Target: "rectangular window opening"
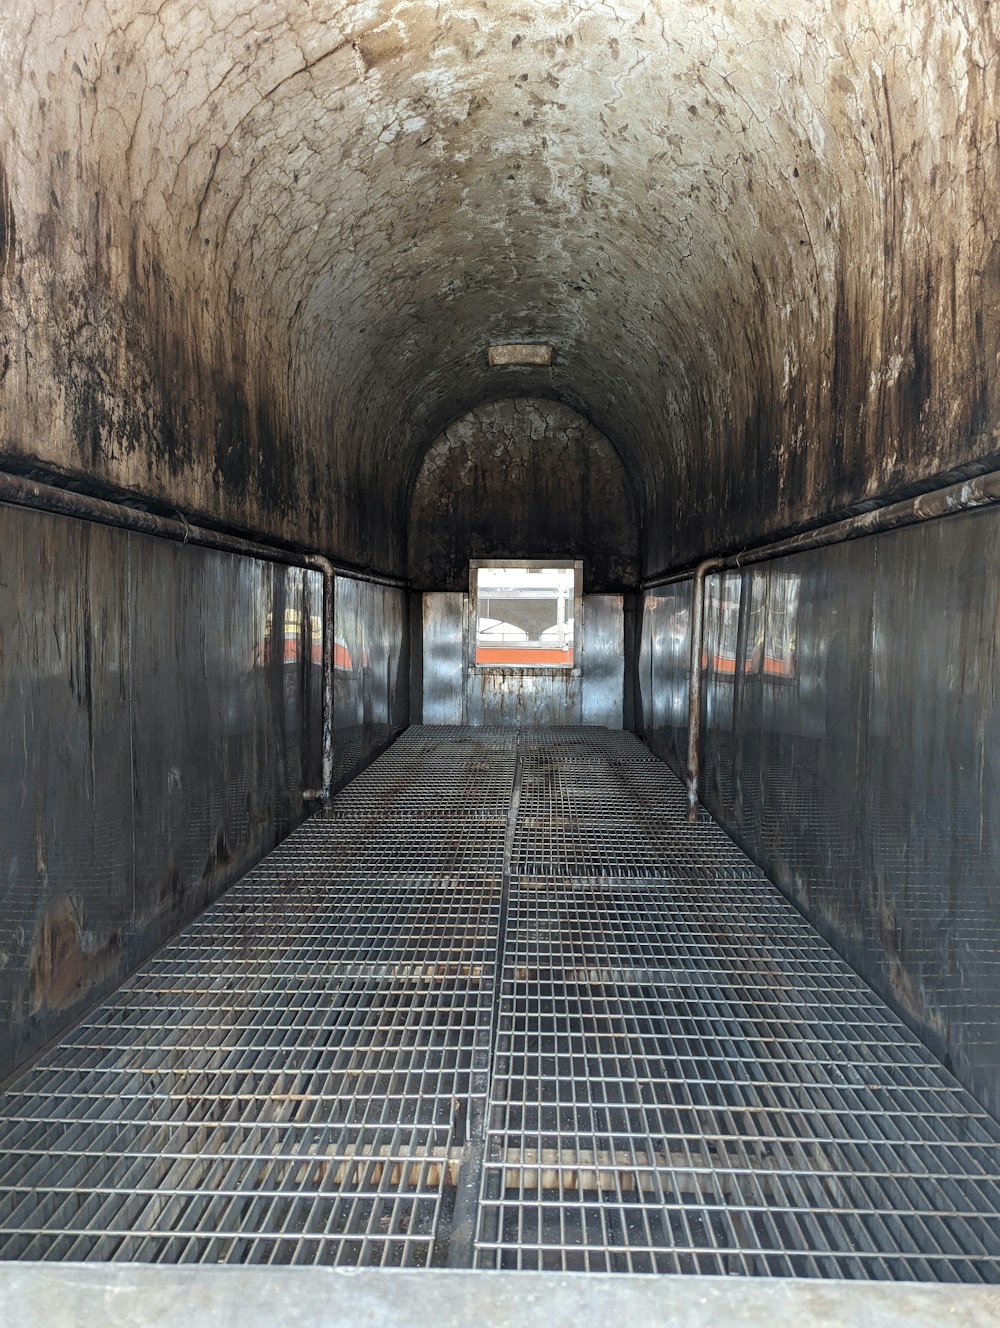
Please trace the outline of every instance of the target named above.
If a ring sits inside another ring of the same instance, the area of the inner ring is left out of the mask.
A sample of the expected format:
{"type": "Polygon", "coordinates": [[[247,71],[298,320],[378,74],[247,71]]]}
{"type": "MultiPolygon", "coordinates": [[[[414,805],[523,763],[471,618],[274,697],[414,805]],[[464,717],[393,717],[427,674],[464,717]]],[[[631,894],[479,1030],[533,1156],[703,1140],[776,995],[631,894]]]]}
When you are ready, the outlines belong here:
{"type": "Polygon", "coordinates": [[[475,664],[479,667],[572,669],[575,665],[582,598],[582,562],[560,563],[531,560],[503,561],[474,561],[470,565],[470,591],[475,664]]]}

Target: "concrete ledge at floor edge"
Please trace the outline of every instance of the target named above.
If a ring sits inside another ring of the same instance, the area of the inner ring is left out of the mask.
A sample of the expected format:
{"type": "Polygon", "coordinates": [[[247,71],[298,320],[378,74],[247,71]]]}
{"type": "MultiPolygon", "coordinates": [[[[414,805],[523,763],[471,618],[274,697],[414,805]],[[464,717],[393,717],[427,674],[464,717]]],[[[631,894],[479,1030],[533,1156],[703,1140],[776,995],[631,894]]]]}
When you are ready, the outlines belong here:
{"type": "Polygon", "coordinates": [[[634,1328],[669,1325],[673,1328],[775,1328],[775,1324],[811,1328],[845,1325],[872,1328],[990,1328],[1000,1323],[1000,1286],[767,1278],[358,1269],[0,1262],[0,1302],[4,1328],[140,1328],[192,1328],[208,1324],[237,1328],[312,1327],[337,1324],[339,1328],[386,1328],[402,1325],[542,1325],[546,1328],[584,1328],[613,1321],[634,1328]]]}

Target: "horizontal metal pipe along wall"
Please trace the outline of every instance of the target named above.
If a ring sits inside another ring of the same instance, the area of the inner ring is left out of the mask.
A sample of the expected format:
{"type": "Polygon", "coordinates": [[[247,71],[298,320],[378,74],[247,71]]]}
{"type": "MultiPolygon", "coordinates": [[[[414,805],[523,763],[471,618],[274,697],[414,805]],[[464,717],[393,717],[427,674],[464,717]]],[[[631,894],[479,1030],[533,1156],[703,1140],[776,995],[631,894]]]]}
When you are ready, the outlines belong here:
{"type": "MultiPolygon", "coordinates": [[[[994,1111],[1000,1110],[1000,989],[995,958],[1000,938],[1000,817],[1000,707],[995,693],[1000,636],[1000,593],[992,570],[1000,558],[1000,515],[982,510],[801,552],[709,577],[706,585],[702,801],[865,977],[900,1010],[969,1087],[994,1111]],[[740,633],[741,589],[748,622],[740,633]]],[[[644,735],[679,774],[685,771],[688,737],[691,578],[647,591],[643,600],[638,680],[644,735]]]]}
{"type": "Polygon", "coordinates": [[[313,552],[266,543],[191,523],[182,514],[166,517],[123,502],[115,502],[42,482],[14,473],[0,471],[0,502],[26,507],[59,515],[75,517],[136,532],[294,566],[309,566],[322,571],[329,570],[354,579],[405,589],[409,585],[405,579],[335,562],[313,552]]]}
{"type": "MultiPolygon", "coordinates": [[[[915,496],[800,531],[782,539],[751,547],[739,552],[716,556],[704,561],[723,563],[728,567],[745,567],[760,562],[912,525],[1000,503],[1000,471],[992,470],[915,496]]],[[[673,584],[697,574],[696,566],[690,570],[647,577],[642,581],[642,589],[647,590],[673,584]]]]}
{"type": "MultiPolygon", "coordinates": [[[[322,572],[158,538],[22,507],[0,506],[0,545],[5,550],[0,588],[0,977],[0,1080],[97,999],[265,853],[304,817],[303,792],[322,780],[322,572]]],[[[338,575],[333,590],[337,620],[333,672],[333,784],[337,787],[384,746],[405,721],[406,690],[395,675],[405,667],[406,591],[338,575]]]]}

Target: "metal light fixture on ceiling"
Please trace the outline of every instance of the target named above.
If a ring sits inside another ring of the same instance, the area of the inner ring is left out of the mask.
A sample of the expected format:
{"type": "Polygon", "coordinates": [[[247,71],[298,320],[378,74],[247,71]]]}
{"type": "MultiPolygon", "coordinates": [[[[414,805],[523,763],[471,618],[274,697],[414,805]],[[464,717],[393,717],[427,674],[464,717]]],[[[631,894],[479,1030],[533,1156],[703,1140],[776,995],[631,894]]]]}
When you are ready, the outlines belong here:
{"type": "Polygon", "coordinates": [[[487,354],[489,366],[550,366],[553,361],[553,346],[549,343],[498,343],[488,346],[487,354]]]}

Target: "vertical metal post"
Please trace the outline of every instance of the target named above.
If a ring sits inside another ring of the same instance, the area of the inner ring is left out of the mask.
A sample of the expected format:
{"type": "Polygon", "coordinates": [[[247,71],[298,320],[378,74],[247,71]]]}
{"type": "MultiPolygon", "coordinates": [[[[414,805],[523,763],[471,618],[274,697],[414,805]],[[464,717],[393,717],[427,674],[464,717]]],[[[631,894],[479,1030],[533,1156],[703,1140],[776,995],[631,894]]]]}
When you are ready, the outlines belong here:
{"type": "Polygon", "coordinates": [[[322,773],[320,789],[303,790],[303,800],[328,803],[332,795],[334,756],[334,673],[335,629],[334,616],[336,570],[332,563],[318,555],[303,556],[302,562],[309,568],[320,571],[323,576],[323,628],[322,733],[322,773]]]}
{"type": "Polygon", "coordinates": [[[704,583],[706,575],[721,566],[721,559],[713,558],[701,563],[695,571],[692,583],[692,593],[690,617],[690,665],[689,688],[687,780],[688,802],[688,820],[691,825],[697,823],[699,799],[699,762],[702,684],[702,659],[704,632],[704,583]]]}
{"type": "Polygon", "coordinates": [[[743,746],[743,719],[749,627],[752,609],[753,577],[752,572],[742,571],[740,578],[740,596],[737,628],[732,715],[733,751],[734,818],[738,824],[742,824],[743,806],[742,766],[743,746]]]}
{"type": "Polygon", "coordinates": [[[329,802],[332,795],[334,760],[334,667],[335,639],[334,634],[335,572],[333,566],[324,559],[321,568],[323,576],[323,695],[322,740],[322,783],[319,800],[324,804],[329,802]]]}

